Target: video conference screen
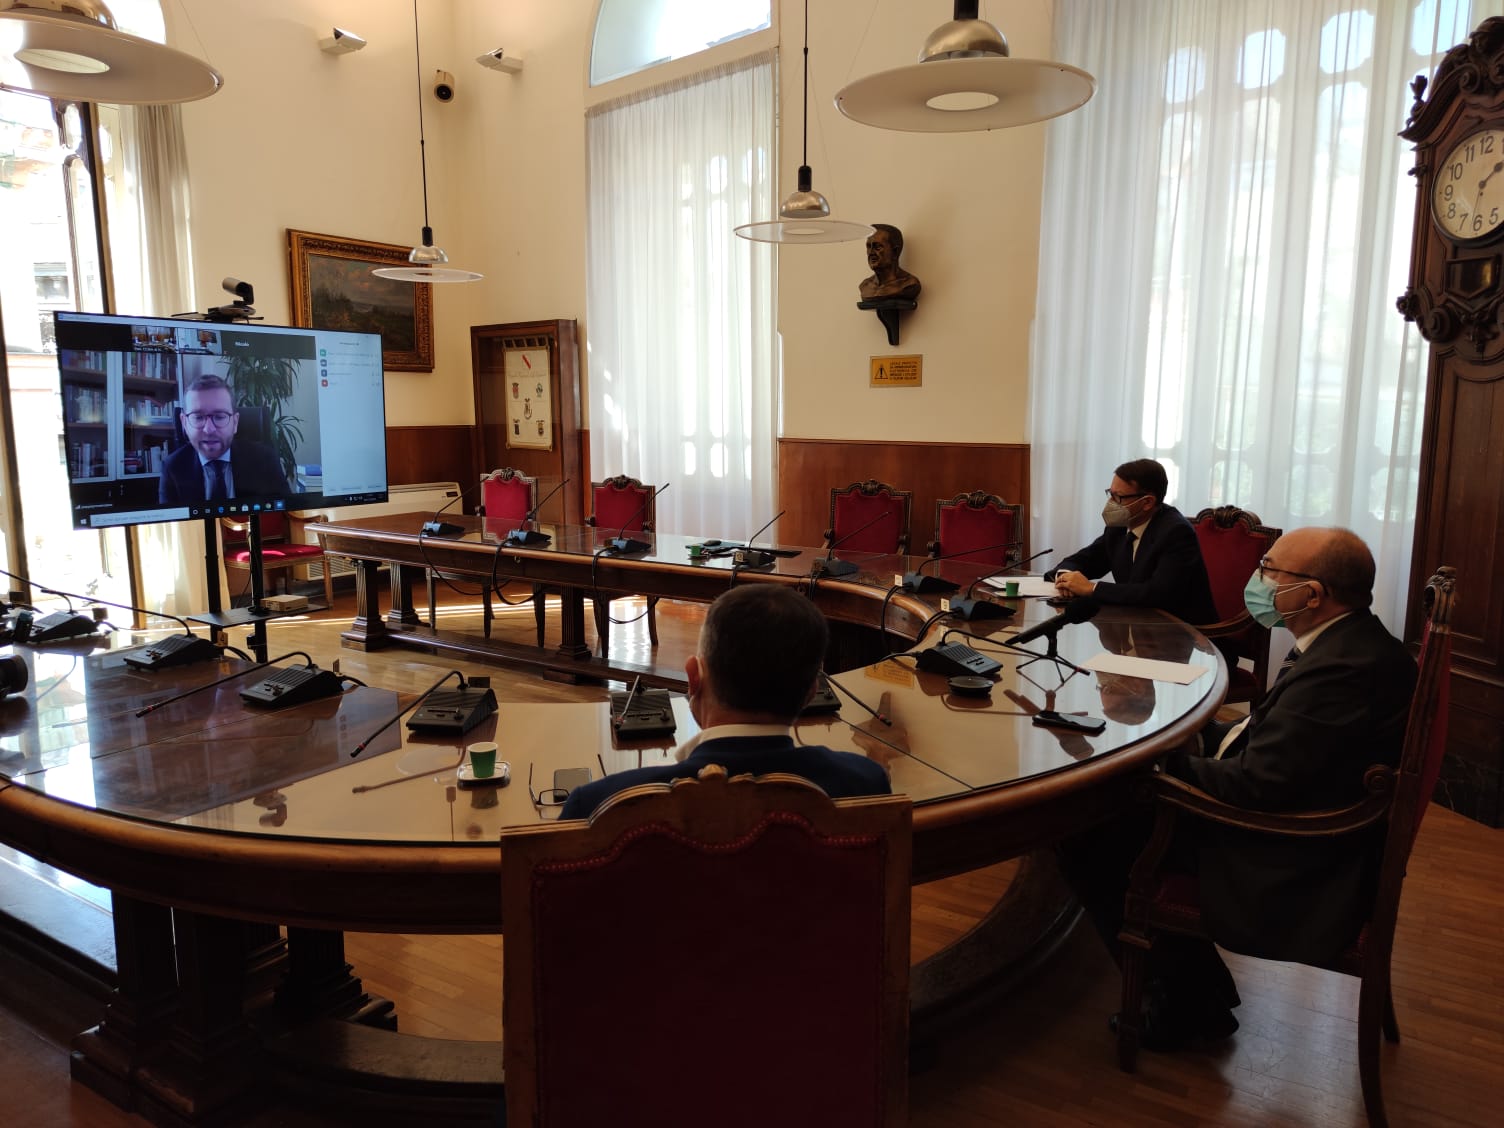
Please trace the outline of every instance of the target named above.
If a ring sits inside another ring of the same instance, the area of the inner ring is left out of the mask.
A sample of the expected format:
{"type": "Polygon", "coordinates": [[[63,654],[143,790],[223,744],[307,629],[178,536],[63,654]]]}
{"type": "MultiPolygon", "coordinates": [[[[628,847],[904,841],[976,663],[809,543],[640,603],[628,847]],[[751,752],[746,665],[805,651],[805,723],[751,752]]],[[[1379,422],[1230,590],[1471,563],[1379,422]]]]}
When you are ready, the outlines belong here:
{"type": "Polygon", "coordinates": [[[380,335],[306,328],[62,312],[55,314],[66,454],[74,528],[87,528],[372,503],[387,500],[384,380],[380,335]]]}

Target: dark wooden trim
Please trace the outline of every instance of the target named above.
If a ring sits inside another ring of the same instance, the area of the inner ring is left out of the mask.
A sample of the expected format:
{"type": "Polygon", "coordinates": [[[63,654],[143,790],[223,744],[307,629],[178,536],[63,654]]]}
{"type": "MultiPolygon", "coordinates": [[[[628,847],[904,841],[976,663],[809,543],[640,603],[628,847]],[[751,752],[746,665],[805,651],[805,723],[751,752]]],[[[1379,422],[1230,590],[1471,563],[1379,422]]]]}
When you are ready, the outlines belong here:
{"type": "MultiPolygon", "coordinates": [[[[475,429],[467,424],[419,426],[387,426],[386,435],[389,482],[394,485],[454,481],[465,487],[479,479],[479,472],[475,470],[479,457],[473,449],[475,429]]],[[[465,507],[473,512],[473,503],[465,507]]]]}

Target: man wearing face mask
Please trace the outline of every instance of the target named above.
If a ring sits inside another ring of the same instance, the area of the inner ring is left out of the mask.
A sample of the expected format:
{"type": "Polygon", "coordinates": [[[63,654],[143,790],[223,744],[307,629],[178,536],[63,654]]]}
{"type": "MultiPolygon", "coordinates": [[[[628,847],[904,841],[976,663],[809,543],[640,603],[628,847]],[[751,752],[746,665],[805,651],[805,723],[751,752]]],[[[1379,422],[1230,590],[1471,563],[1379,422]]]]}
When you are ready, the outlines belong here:
{"type": "Polygon", "coordinates": [[[1161,608],[1190,623],[1210,623],[1217,620],[1209,579],[1194,529],[1178,510],[1163,503],[1168,485],[1166,472],[1160,462],[1141,458],[1118,466],[1111,481],[1102,515],[1106,529],[1093,543],[1067,557],[1055,571],[1045,573],[1062,596],[1091,597],[1104,604],[1161,608]]]}
{"type": "MultiPolygon", "coordinates": [[[[1265,699],[1238,725],[1212,725],[1202,733],[1202,752],[1172,752],[1165,770],[1234,806],[1266,811],[1304,811],[1346,806],[1363,797],[1363,775],[1372,764],[1397,765],[1417,670],[1408,652],[1369,610],[1376,566],[1364,541],[1344,528],[1301,528],[1281,537],[1246,584],[1245,605],[1265,626],[1287,626],[1297,641],[1265,699]]],[[[1222,947],[1267,959],[1326,963],[1355,939],[1376,879],[1384,827],[1368,835],[1284,840],[1204,823],[1182,823],[1170,848],[1174,865],[1197,876],[1204,921],[1222,947]]],[[[1146,994],[1145,1047],[1170,1050],[1197,1040],[1224,1038],[1236,1030],[1237,989],[1213,944],[1173,935],[1162,939],[1153,950],[1146,994]]],[[[1061,863],[1107,945],[1116,953],[1128,867],[1147,839],[1148,825],[1136,813],[1062,844],[1061,863]]]]}

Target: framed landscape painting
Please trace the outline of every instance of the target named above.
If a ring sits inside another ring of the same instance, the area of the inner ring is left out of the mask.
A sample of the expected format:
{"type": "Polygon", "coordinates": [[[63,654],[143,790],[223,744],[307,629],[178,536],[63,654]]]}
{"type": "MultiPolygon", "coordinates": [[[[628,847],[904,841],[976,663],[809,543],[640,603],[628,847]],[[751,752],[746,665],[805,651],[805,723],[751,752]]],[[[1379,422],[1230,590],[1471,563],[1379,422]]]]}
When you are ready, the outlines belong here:
{"type": "Polygon", "coordinates": [[[434,366],[431,284],[384,279],[370,273],[377,266],[408,265],[409,247],[338,237],[288,229],[293,324],[306,327],[381,333],[384,368],[395,371],[432,371],[434,366]]]}

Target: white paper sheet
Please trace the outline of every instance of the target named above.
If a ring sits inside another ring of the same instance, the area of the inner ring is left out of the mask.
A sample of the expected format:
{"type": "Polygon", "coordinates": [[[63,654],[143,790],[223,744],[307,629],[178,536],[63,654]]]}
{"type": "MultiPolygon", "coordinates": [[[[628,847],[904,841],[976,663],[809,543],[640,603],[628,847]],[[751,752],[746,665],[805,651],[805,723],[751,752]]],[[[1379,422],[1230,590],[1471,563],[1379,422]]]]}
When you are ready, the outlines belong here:
{"type": "Polygon", "coordinates": [[[987,578],[982,582],[1001,591],[1008,582],[1017,582],[1019,586],[1019,596],[1024,597],[1051,597],[1058,593],[1053,581],[1045,581],[1042,576],[1028,575],[1026,576],[995,576],[987,578]]]}
{"type": "Polygon", "coordinates": [[[1086,668],[1096,671],[1143,678],[1185,685],[1190,684],[1209,672],[1208,667],[1101,652],[1085,663],[1086,668]]]}

